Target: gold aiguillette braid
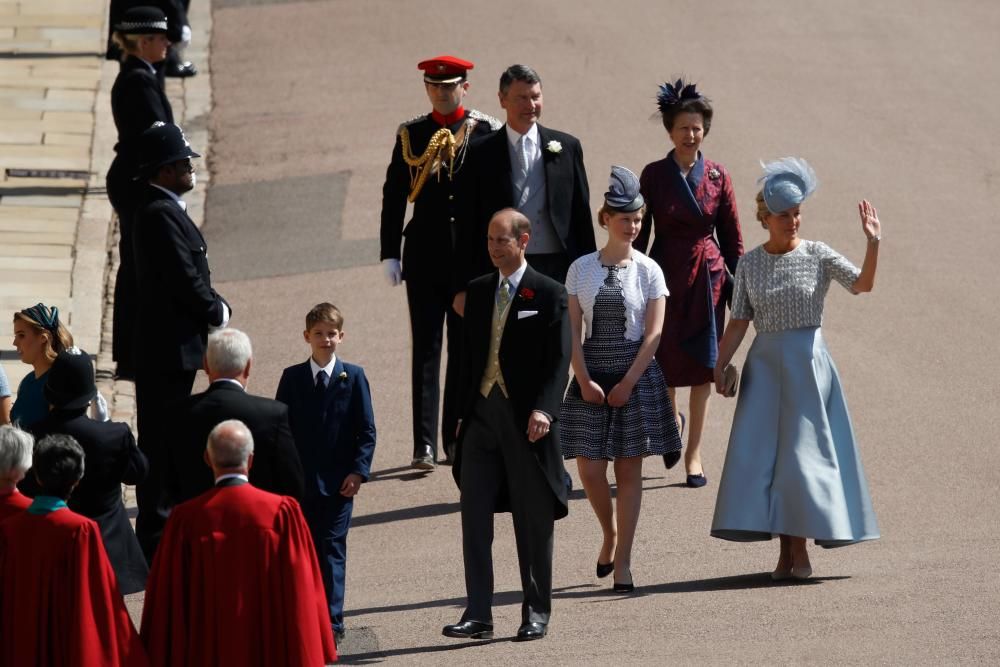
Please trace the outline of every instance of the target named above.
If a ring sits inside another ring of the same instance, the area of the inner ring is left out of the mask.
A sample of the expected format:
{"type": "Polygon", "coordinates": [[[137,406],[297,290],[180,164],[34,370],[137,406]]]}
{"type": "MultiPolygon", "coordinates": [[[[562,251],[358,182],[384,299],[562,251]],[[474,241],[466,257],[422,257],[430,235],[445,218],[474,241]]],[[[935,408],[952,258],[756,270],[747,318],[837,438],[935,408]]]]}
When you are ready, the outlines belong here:
{"type": "Polygon", "coordinates": [[[448,128],[441,128],[434,133],[422,155],[418,158],[412,155],[409,134],[407,128],[401,128],[400,133],[404,161],[409,165],[411,174],[411,190],[407,200],[412,203],[417,198],[429,175],[438,169],[439,165],[447,163],[449,179],[452,175],[452,171],[459,141],[464,137],[466,127],[464,124],[458,132],[460,139],[456,138],[448,128]]]}

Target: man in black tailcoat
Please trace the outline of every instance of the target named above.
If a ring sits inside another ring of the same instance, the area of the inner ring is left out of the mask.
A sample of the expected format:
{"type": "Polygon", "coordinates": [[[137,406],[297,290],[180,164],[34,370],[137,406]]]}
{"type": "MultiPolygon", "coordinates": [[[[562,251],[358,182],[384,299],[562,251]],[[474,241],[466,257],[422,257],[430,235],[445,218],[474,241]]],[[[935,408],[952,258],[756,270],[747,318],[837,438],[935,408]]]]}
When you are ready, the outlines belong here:
{"type": "Polygon", "coordinates": [[[252,434],[254,445],[253,465],[249,473],[249,482],[261,490],[302,500],[304,491],[304,474],[289,422],[288,409],[284,403],[248,393],[246,389],[253,363],[251,342],[246,333],[228,327],[209,334],[204,365],[210,384],[206,391],[186,398],[174,408],[174,426],[170,443],[167,488],[171,504],[176,505],[196,497],[214,487],[212,471],[205,460],[206,444],[210,433],[220,422],[236,419],[244,423],[252,434]]]}
{"type": "MultiPolygon", "coordinates": [[[[534,269],[562,284],[572,261],[596,249],[589,197],[589,188],[580,142],[571,135],[544,127],[538,123],[543,107],[541,80],[535,70],[523,65],[513,65],[502,73],[499,84],[499,101],[506,114],[506,123],[502,129],[472,146],[468,163],[467,186],[463,202],[464,210],[457,240],[457,255],[460,261],[458,290],[465,283],[492,269],[485,242],[488,223],[496,211],[509,207],[515,208],[528,217],[532,226],[531,242],[526,253],[527,262],[534,269]]],[[[454,304],[460,314],[465,294],[459,291],[454,304]]]]}
{"type": "Polygon", "coordinates": [[[459,484],[467,605],[459,624],[444,626],[443,635],[460,638],[487,638],[493,635],[492,613],[493,581],[492,548],[495,512],[512,512],[524,600],[516,640],[535,640],[546,636],[551,609],[553,539],[554,521],[567,515],[568,486],[559,444],[558,415],[567,381],[571,352],[571,332],[564,286],[532,269],[525,261],[525,249],[529,244],[531,224],[525,216],[514,209],[503,209],[492,218],[487,231],[490,258],[496,270],[469,283],[465,313],[461,384],[461,427],[453,472],[459,484]]]}
{"type": "Polygon", "coordinates": [[[136,533],[147,559],[151,562],[167,513],[164,485],[168,433],[174,417],[173,406],[190,394],[197,370],[201,368],[209,328],[226,326],[231,311],[226,301],[212,289],[206,243],[200,231],[188,215],[181,195],[194,188],[195,176],[191,158],[201,157],[192,150],[180,128],[172,124],[158,123],[140,136],[140,174],[147,186],[135,215],[133,246],[136,264],[137,310],[135,331],[136,401],[140,448],[150,461],[150,474],[146,481],[137,486],[138,511],[136,533]]]}
{"type": "Polygon", "coordinates": [[[411,371],[413,442],[412,467],[425,470],[433,469],[437,456],[441,355],[444,325],[447,321],[448,360],[445,377],[442,436],[446,454],[453,444],[457,418],[455,391],[460,353],[461,320],[451,308],[455,282],[454,236],[461,194],[460,180],[470,142],[499,128],[500,121],[473,109],[465,109],[461,103],[468,90],[467,72],[474,64],[452,56],[440,56],[417,64],[424,73],[424,87],[434,110],[400,125],[383,189],[380,256],[388,283],[395,287],[405,280],[412,334],[412,366],[411,371]],[[413,216],[404,229],[403,225],[408,201],[413,203],[413,216]]]}

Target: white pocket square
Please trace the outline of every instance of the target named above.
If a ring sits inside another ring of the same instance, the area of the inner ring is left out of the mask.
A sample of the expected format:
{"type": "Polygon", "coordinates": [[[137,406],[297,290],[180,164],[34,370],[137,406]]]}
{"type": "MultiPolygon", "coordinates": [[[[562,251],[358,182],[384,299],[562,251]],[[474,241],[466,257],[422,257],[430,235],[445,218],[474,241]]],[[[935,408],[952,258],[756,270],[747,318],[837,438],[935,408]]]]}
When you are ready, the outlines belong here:
{"type": "Polygon", "coordinates": [[[518,320],[534,316],[538,314],[538,310],[525,310],[517,312],[517,316],[518,320]]]}

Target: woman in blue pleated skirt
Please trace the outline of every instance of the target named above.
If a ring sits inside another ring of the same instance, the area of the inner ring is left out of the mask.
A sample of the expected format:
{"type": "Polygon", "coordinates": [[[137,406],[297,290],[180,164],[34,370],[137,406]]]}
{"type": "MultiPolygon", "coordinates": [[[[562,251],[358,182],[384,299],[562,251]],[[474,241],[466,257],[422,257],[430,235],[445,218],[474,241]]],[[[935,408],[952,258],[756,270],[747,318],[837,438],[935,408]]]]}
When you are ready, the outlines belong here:
{"type": "Polygon", "coordinates": [[[806,546],[807,538],[824,547],[835,547],[879,538],[877,524],[837,369],[827,349],[821,330],[824,299],[833,280],[854,294],[872,291],[876,272],[881,229],[875,208],[865,200],[858,205],[862,228],[868,240],[861,270],[824,243],[800,239],[801,204],[817,186],[814,172],[803,159],[785,158],[766,165],[756,216],[769,235],[768,241],[742,256],[737,267],[731,318],[720,344],[715,380],[718,393],[731,394],[725,370],[753,321],[756,333],[744,366],[711,532],[712,536],[735,541],[758,541],[780,536],[780,554],[772,579],[805,579],[813,574],[806,546]]]}

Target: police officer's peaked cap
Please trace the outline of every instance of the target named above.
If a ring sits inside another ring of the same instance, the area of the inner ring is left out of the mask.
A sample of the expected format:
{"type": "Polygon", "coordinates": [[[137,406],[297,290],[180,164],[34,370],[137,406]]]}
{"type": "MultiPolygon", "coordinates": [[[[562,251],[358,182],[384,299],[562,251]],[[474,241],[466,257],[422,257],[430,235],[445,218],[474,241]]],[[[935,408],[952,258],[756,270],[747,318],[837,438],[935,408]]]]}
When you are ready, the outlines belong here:
{"type": "Polygon", "coordinates": [[[118,33],[135,35],[148,34],[166,34],[168,30],[168,20],[164,12],[158,8],[147,6],[140,6],[127,9],[120,22],[113,27],[118,33]]]}

